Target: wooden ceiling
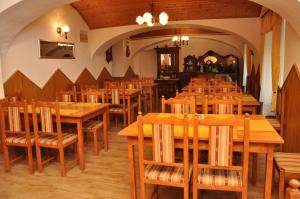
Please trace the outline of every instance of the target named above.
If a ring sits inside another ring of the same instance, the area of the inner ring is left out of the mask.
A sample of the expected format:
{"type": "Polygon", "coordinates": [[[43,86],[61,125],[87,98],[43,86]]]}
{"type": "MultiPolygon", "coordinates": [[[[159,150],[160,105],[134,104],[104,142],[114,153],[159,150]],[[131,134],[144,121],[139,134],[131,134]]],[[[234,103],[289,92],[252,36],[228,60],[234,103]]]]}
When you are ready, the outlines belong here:
{"type": "MultiPolygon", "coordinates": [[[[169,16],[170,21],[186,20],[207,19],[236,18],[259,17],[262,7],[255,3],[245,0],[154,0],[154,5],[155,15],[159,15],[160,12],[165,11],[169,16]]],[[[151,0],[80,0],[71,4],[76,9],[87,23],[91,29],[136,24],[135,20],[138,15],[142,15],[145,11],[150,11],[151,0]]]]}
{"type": "Polygon", "coordinates": [[[226,33],[220,32],[215,31],[201,28],[166,28],[168,29],[164,29],[154,30],[137,34],[130,37],[130,39],[141,39],[157,37],[165,36],[184,35],[189,35],[187,36],[194,35],[226,35],[226,33]]]}

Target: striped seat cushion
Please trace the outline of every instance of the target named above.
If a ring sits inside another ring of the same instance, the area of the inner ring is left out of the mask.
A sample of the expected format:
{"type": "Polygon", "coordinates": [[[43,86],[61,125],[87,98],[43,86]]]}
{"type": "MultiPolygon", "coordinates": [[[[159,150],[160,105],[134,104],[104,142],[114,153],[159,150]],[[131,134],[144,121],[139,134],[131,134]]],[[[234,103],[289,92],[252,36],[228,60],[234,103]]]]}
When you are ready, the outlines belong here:
{"type": "Polygon", "coordinates": [[[275,154],[274,152],[274,157],[275,161],[280,169],[282,169],[287,172],[296,173],[300,173],[300,153],[290,153],[280,152],[276,152],[275,154]]]}
{"type": "Polygon", "coordinates": [[[102,125],[103,127],[103,122],[102,122],[98,120],[90,120],[88,121],[83,124],[83,130],[92,130],[100,128],[102,125]]]}
{"type": "MultiPolygon", "coordinates": [[[[171,167],[155,165],[146,165],[145,170],[145,178],[148,180],[156,180],[158,181],[169,182],[184,183],[184,170],[183,168],[175,167],[171,167]]],[[[192,172],[192,165],[190,165],[189,170],[189,179],[190,179],[192,172]]]]}
{"type": "MultiPolygon", "coordinates": [[[[53,145],[57,145],[58,143],[58,136],[56,135],[40,135],[39,139],[39,143],[42,144],[53,145]]],[[[63,144],[65,144],[69,142],[73,141],[77,139],[77,135],[75,134],[67,133],[63,133],[62,136],[62,140],[63,144]]]]}
{"type": "Polygon", "coordinates": [[[98,96],[96,95],[87,95],[87,102],[90,103],[98,103],[98,96]]]}
{"type": "MultiPolygon", "coordinates": [[[[17,134],[19,135],[15,135],[7,136],[6,139],[6,143],[11,144],[27,144],[26,139],[26,138],[25,134],[17,134]]],[[[34,135],[31,135],[30,139],[30,143],[33,144],[34,142],[34,135]]]]}
{"type": "Polygon", "coordinates": [[[172,134],[172,126],[168,124],[161,125],[159,124],[153,124],[153,144],[154,156],[154,160],[155,162],[172,163],[174,162],[174,151],[172,139],[173,139],[172,134]]]}
{"type": "Polygon", "coordinates": [[[280,122],[278,119],[274,118],[267,118],[267,119],[273,127],[274,129],[279,130],[280,130],[280,125],[281,127],[280,122]]]}
{"type": "Polygon", "coordinates": [[[63,94],[61,97],[62,102],[72,102],[72,98],[70,94],[63,94]]]}
{"type": "Polygon", "coordinates": [[[241,171],[223,170],[217,170],[205,168],[199,168],[198,172],[198,176],[197,181],[199,184],[217,186],[242,186],[242,173],[241,171]]]}

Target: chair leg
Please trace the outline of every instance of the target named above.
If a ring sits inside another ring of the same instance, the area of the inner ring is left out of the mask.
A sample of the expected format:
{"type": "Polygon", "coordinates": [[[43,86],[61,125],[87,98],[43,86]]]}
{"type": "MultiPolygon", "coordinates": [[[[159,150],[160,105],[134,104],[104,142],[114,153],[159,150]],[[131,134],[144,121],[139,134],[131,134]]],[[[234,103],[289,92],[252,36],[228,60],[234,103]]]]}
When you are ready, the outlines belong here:
{"type": "Polygon", "coordinates": [[[8,146],[4,144],[3,146],[4,158],[4,169],[7,173],[10,169],[10,165],[9,152],[8,146]]]}
{"type": "Polygon", "coordinates": [[[145,183],[141,183],[141,199],[146,199],[145,187],[145,183]]]}
{"type": "Polygon", "coordinates": [[[41,150],[40,146],[36,145],[36,152],[37,160],[38,170],[41,174],[42,170],[42,163],[41,150]]]}
{"type": "Polygon", "coordinates": [[[93,132],[94,142],[94,151],[97,156],[99,154],[99,150],[98,137],[98,132],[96,128],[93,132]]]}
{"type": "Polygon", "coordinates": [[[256,185],[257,181],[257,169],[258,161],[258,157],[257,153],[254,153],[252,157],[253,157],[252,166],[252,184],[255,185],[256,185]]]}
{"type": "Polygon", "coordinates": [[[189,183],[188,181],[186,186],[185,184],[184,191],[184,199],[189,199],[189,188],[188,183],[189,183]]]}
{"type": "Polygon", "coordinates": [[[64,150],[61,146],[61,148],[59,148],[59,155],[60,161],[61,175],[64,176],[65,176],[66,172],[65,167],[64,152],[64,150]]]}
{"type": "Polygon", "coordinates": [[[34,173],[34,168],[33,157],[32,150],[32,146],[30,146],[32,145],[28,146],[27,150],[28,156],[28,161],[29,169],[29,173],[32,174],[34,173]]]}
{"type": "Polygon", "coordinates": [[[247,199],[247,188],[246,186],[242,192],[242,199],[247,199]]]}
{"type": "Polygon", "coordinates": [[[198,190],[195,184],[193,184],[193,199],[198,199],[198,190]]]}
{"type": "Polygon", "coordinates": [[[103,129],[103,143],[105,152],[109,151],[108,150],[108,131],[107,129],[105,133],[104,131],[104,127],[103,129]]]}
{"type": "Polygon", "coordinates": [[[279,191],[278,195],[279,193],[278,197],[279,195],[278,199],[283,199],[284,197],[284,179],[285,181],[284,176],[284,172],[285,171],[281,170],[279,172],[279,191]]]}

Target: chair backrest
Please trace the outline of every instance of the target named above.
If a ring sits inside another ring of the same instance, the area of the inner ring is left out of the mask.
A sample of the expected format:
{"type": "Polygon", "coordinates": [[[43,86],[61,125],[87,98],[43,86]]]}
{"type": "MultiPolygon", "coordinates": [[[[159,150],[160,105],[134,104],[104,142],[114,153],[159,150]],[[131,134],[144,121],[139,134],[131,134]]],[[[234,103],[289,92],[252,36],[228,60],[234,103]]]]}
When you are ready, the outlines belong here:
{"type": "Polygon", "coordinates": [[[80,84],[80,91],[94,91],[98,90],[99,86],[96,84],[80,84]]]}
{"type": "Polygon", "coordinates": [[[142,80],[137,79],[134,79],[130,80],[125,80],[121,82],[121,84],[124,88],[125,86],[125,89],[142,89],[142,80]]]}
{"type": "Polygon", "coordinates": [[[60,102],[77,102],[77,100],[76,91],[58,91],[56,94],[56,100],[60,102]]]}
{"type": "Polygon", "coordinates": [[[209,83],[200,84],[196,83],[190,83],[188,89],[189,92],[194,92],[206,94],[211,94],[213,92],[212,87],[209,83]]]}
{"type": "Polygon", "coordinates": [[[223,84],[219,84],[214,86],[213,87],[216,93],[221,92],[241,92],[241,88],[240,90],[239,87],[236,85],[228,84],[221,83],[223,84]]]}
{"type": "Polygon", "coordinates": [[[28,113],[28,106],[26,102],[26,101],[13,102],[3,101],[2,100],[1,107],[1,125],[2,143],[5,143],[6,137],[10,135],[17,134],[25,134],[27,143],[31,143],[30,140],[30,127],[28,113]]]}
{"type": "Polygon", "coordinates": [[[196,78],[191,78],[190,83],[199,83],[197,84],[201,83],[199,84],[204,84],[208,82],[206,77],[194,77],[196,78]]]}
{"type": "Polygon", "coordinates": [[[188,122],[187,118],[180,119],[176,117],[172,116],[168,117],[160,118],[156,116],[151,116],[147,115],[143,117],[138,115],[138,137],[139,143],[138,148],[140,173],[144,175],[144,169],[145,165],[150,164],[155,166],[159,165],[173,167],[182,167],[184,171],[184,181],[187,182],[188,180],[189,167],[188,138],[188,122]],[[181,139],[177,138],[177,140],[182,140],[183,150],[184,150],[183,154],[183,162],[175,162],[175,154],[174,137],[175,125],[177,130],[181,130],[182,135],[181,139]],[[148,136],[152,137],[152,145],[153,157],[150,159],[146,159],[144,155],[145,143],[144,145],[145,137],[148,136]]]}
{"type": "Polygon", "coordinates": [[[58,140],[58,144],[62,144],[62,134],[61,125],[60,112],[60,108],[58,102],[51,102],[33,101],[32,104],[32,111],[34,127],[35,140],[38,141],[41,135],[46,135],[57,136],[58,140]],[[38,124],[40,123],[41,125],[38,124]]]}
{"type": "Polygon", "coordinates": [[[119,81],[105,81],[104,84],[104,88],[107,89],[121,87],[121,82],[119,81]]]}
{"type": "Polygon", "coordinates": [[[214,99],[208,99],[207,95],[203,97],[202,107],[203,113],[208,114],[208,108],[211,107],[212,107],[212,113],[215,114],[234,114],[235,112],[235,107],[237,107],[237,114],[240,115],[242,114],[242,99],[233,99],[235,100],[229,99],[224,100],[214,99]]]}
{"type": "Polygon", "coordinates": [[[81,94],[82,102],[93,103],[105,103],[105,92],[103,91],[82,91],[81,94]]]}
{"type": "Polygon", "coordinates": [[[196,112],[195,97],[192,97],[188,99],[186,98],[175,98],[165,99],[166,98],[162,97],[162,102],[161,100],[162,108],[162,112],[165,112],[165,108],[167,104],[168,105],[171,107],[171,113],[189,114],[193,114],[196,112]]]}
{"type": "Polygon", "coordinates": [[[125,95],[126,89],[118,87],[114,87],[116,88],[106,89],[105,90],[106,102],[109,103],[111,103],[113,105],[122,105],[125,109],[125,95]]]}
{"type": "Polygon", "coordinates": [[[211,96],[215,99],[227,100],[231,100],[230,99],[232,100],[241,99],[243,98],[243,93],[241,92],[217,92],[219,93],[215,93],[211,96]]]}
{"type": "Polygon", "coordinates": [[[243,186],[247,185],[248,175],[249,149],[249,119],[248,115],[245,116],[237,116],[230,118],[226,118],[208,117],[204,118],[195,116],[193,121],[194,125],[194,157],[193,172],[198,173],[198,169],[202,167],[203,168],[218,169],[222,168],[224,170],[243,170],[242,182],[243,186]],[[241,166],[233,165],[233,147],[235,143],[233,141],[233,133],[235,128],[236,130],[238,126],[243,126],[244,128],[243,138],[241,142],[238,142],[243,144],[242,150],[243,156],[242,155],[243,161],[241,166]],[[199,135],[198,137],[199,128],[203,128],[203,126],[208,126],[209,133],[208,146],[208,160],[207,164],[199,164],[198,160],[199,146],[199,135]]]}
{"type": "Polygon", "coordinates": [[[143,86],[145,83],[145,85],[154,84],[154,78],[152,77],[144,77],[143,76],[142,81],[143,86]]]}

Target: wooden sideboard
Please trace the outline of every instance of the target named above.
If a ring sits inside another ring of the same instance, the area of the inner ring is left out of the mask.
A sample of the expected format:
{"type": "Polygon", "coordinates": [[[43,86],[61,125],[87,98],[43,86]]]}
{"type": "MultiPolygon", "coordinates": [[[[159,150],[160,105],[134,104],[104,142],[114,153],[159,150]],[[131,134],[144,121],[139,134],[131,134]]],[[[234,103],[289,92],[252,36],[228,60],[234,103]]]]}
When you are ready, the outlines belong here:
{"type": "Polygon", "coordinates": [[[176,95],[176,90],[180,90],[181,89],[179,80],[178,78],[176,79],[156,79],[155,82],[156,83],[158,84],[158,92],[160,97],[164,96],[166,98],[175,97],[176,95]]]}

